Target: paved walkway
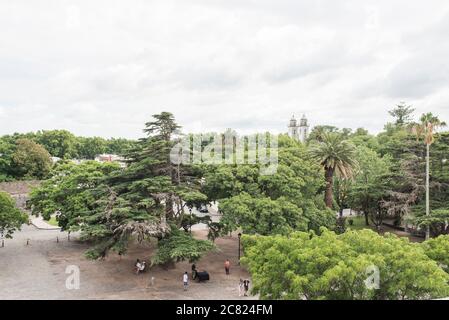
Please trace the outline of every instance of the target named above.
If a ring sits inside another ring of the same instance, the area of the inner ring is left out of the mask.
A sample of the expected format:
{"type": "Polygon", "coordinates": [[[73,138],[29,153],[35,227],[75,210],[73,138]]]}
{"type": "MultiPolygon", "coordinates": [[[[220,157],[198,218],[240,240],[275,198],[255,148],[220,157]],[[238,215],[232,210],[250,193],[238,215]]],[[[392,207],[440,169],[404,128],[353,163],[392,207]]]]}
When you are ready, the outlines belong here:
{"type": "Polygon", "coordinates": [[[30,220],[32,225],[34,225],[37,229],[44,230],[60,230],[60,227],[54,226],[49,224],[45,221],[43,219],[41,216],[37,217],[33,216],[30,216],[30,220]]]}
{"type": "MultiPolygon", "coordinates": [[[[183,292],[182,275],[185,271],[190,271],[190,265],[186,262],[176,264],[175,269],[166,270],[156,267],[137,277],[133,271],[133,266],[137,258],[149,260],[155,249],[150,245],[134,245],[129,248],[127,255],[122,257],[112,254],[104,261],[92,261],[85,258],[84,253],[88,246],[75,240],[77,235],[72,235],[72,241],[68,241],[67,233],[56,230],[39,230],[32,225],[23,227],[22,231],[15,233],[14,238],[5,240],[5,247],[0,249],[0,299],[31,299],[35,300],[48,299],[173,299],[190,300],[255,299],[253,298],[238,298],[238,283],[240,278],[249,278],[249,274],[243,269],[237,266],[238,241],[236,237],[229,237],[217,239],[216,243],[220,251],[210,253],[196,264],[199,270],[208,270],[211,276],[211,281],[207,283],[192,283],[189,291],[183,292]],[[67,290],[65,285],[67,277],[66,268],[73,265],[80,267],[80,290],[67,290]],[[224,260],[230,258],[233,266],[231,276],[226,276],[224,270],[224,260]],[[155,282],[150,285],[152,276],[155,282]]],[[[196,235],[202,238],[206,237],[206,231],[195,231],[196,235]]]]}

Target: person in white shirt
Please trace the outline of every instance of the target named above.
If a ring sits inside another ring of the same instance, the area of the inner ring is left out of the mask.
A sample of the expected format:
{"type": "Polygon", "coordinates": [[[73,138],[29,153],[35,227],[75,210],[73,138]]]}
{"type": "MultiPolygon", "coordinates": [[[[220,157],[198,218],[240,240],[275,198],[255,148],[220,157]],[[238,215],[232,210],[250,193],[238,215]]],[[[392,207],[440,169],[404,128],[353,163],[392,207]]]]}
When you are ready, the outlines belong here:
{"type": "Polygon", "coordinates": [[[243,279],[240,279],[239,286],[239,297],[242,297],[244,290],[244,283],[243,279]]]}
{"type": "Polygon", "coordinates": [[[145,271],[146,267],[146,261],[142,262],[138,259],[135,266],[136,270],[136,274],[139,275],[139,273],[145,271]]]}
{"type": "Polygon", "coordinates": [[[187,291],[189,283],[189,277],[188,272],[185,272],[184,276],[183,277],[184,291],[187,291]]]}

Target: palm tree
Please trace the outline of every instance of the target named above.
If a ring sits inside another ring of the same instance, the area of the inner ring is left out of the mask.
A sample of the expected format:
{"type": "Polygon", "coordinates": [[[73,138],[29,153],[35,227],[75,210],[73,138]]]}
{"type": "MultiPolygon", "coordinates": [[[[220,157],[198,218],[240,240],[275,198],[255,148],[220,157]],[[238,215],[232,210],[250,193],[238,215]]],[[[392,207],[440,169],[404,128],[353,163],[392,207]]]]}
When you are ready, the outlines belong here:
{"type": "MultiPolygon", "coordinates": [[[[423,139],[426,145],[426,216],[430,216],[430,146],[435,142],[434,132],[439,128],[446,126],[446,123],[442,121],[436,116],[431,113],[427,113],[422,115],[420,119],[420,123],[413,124],[412,128],[418,139],[423,139]]],[[[430,226],[427,226],[426,231],[426,239],[430,239],[430,226]]]]}
{"type": "Polygon", "coordinates": [[[324,169],[325,171],[326,188],[325,193],[325,202],[327,207],[332,208],[333,204],[333,193],[334,175],[337,174],[344,178],[348,178],[352,177],[353,171],[357,164],[356,159],[356,150],[353,144],[346,140],[338,133],[325,133],[321,136],[323,140],[312,146],[310,151],[313,158],[317,160],[324,169]]]}

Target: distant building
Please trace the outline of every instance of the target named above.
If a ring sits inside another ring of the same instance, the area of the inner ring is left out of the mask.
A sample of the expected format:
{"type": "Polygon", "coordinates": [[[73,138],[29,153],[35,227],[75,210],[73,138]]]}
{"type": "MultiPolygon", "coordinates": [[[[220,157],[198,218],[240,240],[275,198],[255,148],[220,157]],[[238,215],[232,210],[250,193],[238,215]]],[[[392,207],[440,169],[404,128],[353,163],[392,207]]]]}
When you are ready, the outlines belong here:
{"type": "Polygon", "coordinates": [[[299,122],[298,122],[293,115],[288,127],[289,131],[288,130],[288,135],[292,138],[303,143],[307,140],[309,133],[309,127],[307,118],[303,115],[299,122]]]}
{"type": "Polygon", "coordinates": [[[115,162],[119,163],[121,167],[126,167],[125,158],[118,155],[110,154],[100,154],[102,155],[98,155],[95,159],[95,161],[103,163],[108,162],[115,162]]]}

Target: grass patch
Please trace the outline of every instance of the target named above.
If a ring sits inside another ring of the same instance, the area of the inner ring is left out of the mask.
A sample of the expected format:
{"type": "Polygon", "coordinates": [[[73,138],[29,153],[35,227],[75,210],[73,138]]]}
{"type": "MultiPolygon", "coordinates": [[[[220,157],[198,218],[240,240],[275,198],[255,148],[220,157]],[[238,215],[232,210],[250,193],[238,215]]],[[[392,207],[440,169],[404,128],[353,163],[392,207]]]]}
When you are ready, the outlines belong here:
{"type": "Polygon", "coordinates": [[[352,217],[348,217],[346,221],[346,225],[348,229],[355,230],[372,229],[372,226],[366,226],[365,219],[365,217],[363,216],[350,216],[352,217]],[[353,221],[353,225],[351,226],[349,222],[351,220],[353,221]]]}
{"type": "Polygon", "coordinates": [[[58,226],[58,220],[57,222],[56,217],[51,217],[50,220],[46,221],[47,223],[53,226],[59,227],[58,226]]]}

